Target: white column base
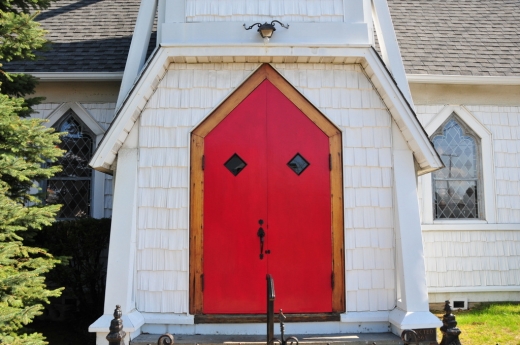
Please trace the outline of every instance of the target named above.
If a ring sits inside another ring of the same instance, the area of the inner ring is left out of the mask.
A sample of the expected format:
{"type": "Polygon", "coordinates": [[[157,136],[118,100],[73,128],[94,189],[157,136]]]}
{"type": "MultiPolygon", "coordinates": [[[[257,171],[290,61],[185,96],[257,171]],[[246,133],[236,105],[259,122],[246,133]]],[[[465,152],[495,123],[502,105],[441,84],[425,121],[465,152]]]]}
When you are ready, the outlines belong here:
{"type": "Polygon", "coordinates": [[[390,312],[389,316],[389,320],[391,324],[392,332],[398,336],[401,336],[402,331],[408,329],[438,328],[442,326],[441,320],[429,311],[413,312],[406,312],[398,308],[396,308],[390,312]]]}
{"type": "MultiPolygon", "coordinates": [[[[144,324],[145,320],[141,313],[136,310],[134,310],[128,314],[124,314],[121,318],[123,322],[123,329],[126,333],[125,340],[125,344],[129,344],[131,339],[133,339],[141,334],[141,328],[144,324]]],[[[96,345],[106,345],[107,343],[106,337],[110,331],[109,330],[110,325],[111,321],[114,317],[113,315],[105,314],[98,318],[94,323],[90,325],[88,330],[92,333],[96,333],[96,345]]]]}

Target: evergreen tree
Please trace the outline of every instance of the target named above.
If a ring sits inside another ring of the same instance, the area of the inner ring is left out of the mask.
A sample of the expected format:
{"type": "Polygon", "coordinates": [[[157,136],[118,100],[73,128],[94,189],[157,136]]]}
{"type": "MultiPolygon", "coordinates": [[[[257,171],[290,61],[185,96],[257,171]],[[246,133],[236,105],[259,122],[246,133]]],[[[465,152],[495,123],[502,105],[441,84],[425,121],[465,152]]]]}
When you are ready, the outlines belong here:
{"type": "Polygon", "coordinates": [[[43,308],[42,303],[47,302],[49,297],[60,296],[61,289],[51,290],[47,289],[44,276],[58,261],[43,249],[27,246],[21,235],[28,230],[33,230],[52,223],[59,208],[57,205],[42,206],[39,198],[30,191],[34,189],[34,181],[47,179],[61,169],[55,166],[48,167],[46,163],[55,161],[63,152],[56,146],[59,142],[59,134],[43,126],[41,119],[32,119],[27,117],[32,111],[31,107],[42,99],[26,97],[35,92],[36,78],[22,74],[11,74],[5,71],[3,63],[24,59],[35,59],[35,50],[41,49],[45,46],[44,32],[34,20],[36,14],[29,12],[47,7],[51,0],[0,0],[0,251],[0,343],[7,344],[42,345],[46,343],[42,335],[37,333],[27,334],[24,328],[34,317],[40,314],[43,308]]]}

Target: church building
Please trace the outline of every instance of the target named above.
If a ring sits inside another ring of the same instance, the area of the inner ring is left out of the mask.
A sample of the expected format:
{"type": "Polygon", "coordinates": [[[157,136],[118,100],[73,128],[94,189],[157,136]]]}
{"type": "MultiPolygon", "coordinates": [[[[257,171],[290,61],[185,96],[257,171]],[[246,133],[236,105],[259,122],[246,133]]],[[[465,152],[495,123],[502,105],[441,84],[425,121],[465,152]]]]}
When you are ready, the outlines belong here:
{"type": "Polygon", "coordinates": [[[520,60],[499,49],[505,44],[519,52],[518,1],[499,1],[512,8],[505,17],[494,12],[502,7],[477,1],[333,0],[135,0],[63,1],[54,4],[38,18],[56,42],[41,62],[12,64],[11,70],[28,72],[43,79],[37,93],[48,97],[35,116],[49,119],[48,125],[63,131],[75,127],[90,145],[92,174],[78,178],[78,182],[49,180],[47,190],[75,189],[82,197],[63,209],[62,219],[83,215],[112,218],[104,314],[89,328],[103,345],[115,305],[121,305],[128,341],[141,334],[265,334],[265,324],[259,321],[266,310],[266,274],[273,276],[276,292],[275,310],[282,309],[294,322],[287,324],[288,332],[302,334],[376,333],[441,327],[441,321],[429,311],[431,304],[450,300],[465,309],[471,302],[512,300],[520,296],[520,99],[520,60]],[[502,23],[504,30],[497,34],[490,27],[488,36],[471,26],[481,18],[502,23]],[[63,27],[75,24],[79,35],[66,38],[63,27]],[[493,52],[478,44],[494,36],[493,52]],[[446,56],[458,48],[461,54],[451,59],[446,56]],[[452,38],[451,24],[459,29],[452,38]],[[467,9],[473,16],[453,10],[467,9]],[[448,18],[460,18],[455,26],[448,18]]]}

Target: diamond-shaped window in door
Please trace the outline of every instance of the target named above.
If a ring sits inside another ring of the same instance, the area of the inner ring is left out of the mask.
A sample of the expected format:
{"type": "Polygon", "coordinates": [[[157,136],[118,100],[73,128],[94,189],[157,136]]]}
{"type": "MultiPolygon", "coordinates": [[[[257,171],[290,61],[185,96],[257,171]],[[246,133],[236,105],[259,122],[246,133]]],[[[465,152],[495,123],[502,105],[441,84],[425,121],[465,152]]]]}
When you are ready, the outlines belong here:
{"type": "Polygon", "coordinates": [[[247,165],[247,163],[235,153],[224,165],[234,176],[237,176],[247,165]]]}
{"type": "Polygon", "coordinates": [[[290,169],[294,171],[297,175],[299,175],[311,164],[306,160],[299,153],[298,152],[287,164],[290,169]]]}

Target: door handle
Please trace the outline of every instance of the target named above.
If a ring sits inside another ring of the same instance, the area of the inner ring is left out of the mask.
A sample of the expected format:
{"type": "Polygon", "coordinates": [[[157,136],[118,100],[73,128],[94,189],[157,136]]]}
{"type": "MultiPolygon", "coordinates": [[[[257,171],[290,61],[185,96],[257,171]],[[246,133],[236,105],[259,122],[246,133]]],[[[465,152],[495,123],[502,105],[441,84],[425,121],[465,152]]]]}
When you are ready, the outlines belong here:
{"type": "Polygon", "coordinates": [[[263,255],[263,250],[264,242],[265,232],[263,228],[261,227],[260,227],[257,233],[258,238],[259,236],[260,242],[260,259],[263,259],[264,253],[263,255]]]}
{"type": "MultiPolygon", "coordinates": [[[[260,254],[259,256],[261,260],[262,260],[264,256],[264,252],[263,250],[265,233],[264,229],[261,227],[260,227],[257,232],[257,236],[259,237],[260,243],[260,254]]],[[[260,226],[261,225],[263,224],[263,220],[260,219],[259,222],[260,226]]]]}

